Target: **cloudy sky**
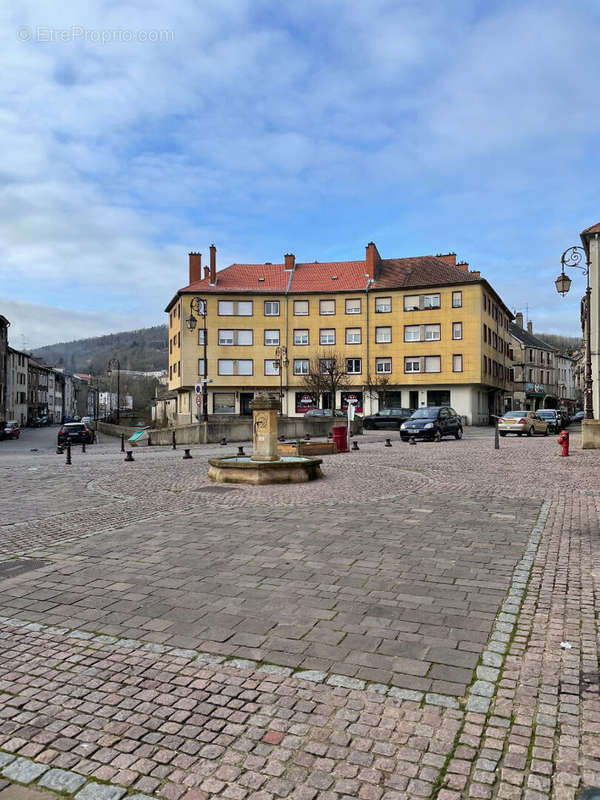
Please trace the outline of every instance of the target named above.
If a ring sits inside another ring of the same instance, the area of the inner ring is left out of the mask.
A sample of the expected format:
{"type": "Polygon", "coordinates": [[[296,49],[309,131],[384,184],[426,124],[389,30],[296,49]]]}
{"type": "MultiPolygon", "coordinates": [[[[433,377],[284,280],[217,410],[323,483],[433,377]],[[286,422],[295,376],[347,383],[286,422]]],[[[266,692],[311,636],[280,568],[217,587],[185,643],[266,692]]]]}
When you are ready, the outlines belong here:
{"type": "Polygon", "coordinates": [[[11,320],[11,344],[29,347],[163,322],[165,302],[187,281],[187,252],[217,244],[219,267],[237,261],[280,261],[289,250],[301,261],[363,258],[365,243],[374,240],[384,258],[453,251],[489,280],[512,309],[528,310],[535,330],[579,334],[578,303],[585,281],[575,274],[573,296],[561,301],[553,287],[563,249],[577,243],[580,230],[600,220],[598,139],[600,120],[596,98],[600,44],[600,8],[596,0],[496,2],[480,0],[369,0],[305,0],[301,3],[258,0],[85,0],[23,0],[0,9],[2,57],[0,76],[0,312],[11,320]]]}

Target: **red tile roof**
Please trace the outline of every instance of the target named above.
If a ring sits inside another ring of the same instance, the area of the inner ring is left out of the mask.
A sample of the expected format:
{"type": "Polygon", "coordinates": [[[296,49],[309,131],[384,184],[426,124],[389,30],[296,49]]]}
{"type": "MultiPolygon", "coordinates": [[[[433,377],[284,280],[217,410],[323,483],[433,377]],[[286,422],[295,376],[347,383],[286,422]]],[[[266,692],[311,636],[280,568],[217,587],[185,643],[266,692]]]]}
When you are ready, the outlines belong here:
{"type": "MultiPolygon", "coordinates": [[[[352,291],[364,291],[368,280],[366,261],[296,263],[293,273],[284,270],[284,264],[234,264],[218,272],[216,286],[210,286],[208,277],[184,287],[181,292],[221,293],[226,292],[280,293],[287,291],[293,293],[352,291]]],[[[457,267],[436,256],[422,256],[412,258],[382,259],[372,289],[397,288],[407,288],[421,286],[455,284],[480,280],[480,274],[457,267]]]]}
{"type": "Polygon", "coordinates": [[[586,229],[581,232],[581,235],[587,234],[600,233],[600,222],[586,229]]]}

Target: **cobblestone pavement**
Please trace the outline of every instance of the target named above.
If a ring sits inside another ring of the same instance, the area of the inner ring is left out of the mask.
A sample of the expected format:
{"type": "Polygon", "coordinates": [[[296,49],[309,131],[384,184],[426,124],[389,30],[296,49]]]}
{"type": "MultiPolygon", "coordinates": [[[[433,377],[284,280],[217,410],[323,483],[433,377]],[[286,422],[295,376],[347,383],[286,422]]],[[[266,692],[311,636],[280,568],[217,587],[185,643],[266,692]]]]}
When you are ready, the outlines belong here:
{"type": "Polygon", "coordinates": [[[33,795],[59,791],[83,800],[119,800],[124,794],[195,800],[213,797],[396,800],[403,798],[574,798],[580,788],[600,785],[600,699],[596,597],[599,588],[597,455],[577,449],[579,434],[572,436],[573,456],[561,460],[555,438],[504,439],[496,452],[489,432],[469,431],[463,442],[383,446],[387,434],[358,437],[361,451],[324,459],[325,480],[287,487],[217,487],[206,481],[206,456],[216,448],[193,447],[193,461],[181,461],[181,450],[136,450],[134,464],[125,464],[113,442],[75,454],[71,468],[59,456],[0,456],[4,525],[0,526],[0,734],[0,794],[11,800],[40,800],[33,795]]]}

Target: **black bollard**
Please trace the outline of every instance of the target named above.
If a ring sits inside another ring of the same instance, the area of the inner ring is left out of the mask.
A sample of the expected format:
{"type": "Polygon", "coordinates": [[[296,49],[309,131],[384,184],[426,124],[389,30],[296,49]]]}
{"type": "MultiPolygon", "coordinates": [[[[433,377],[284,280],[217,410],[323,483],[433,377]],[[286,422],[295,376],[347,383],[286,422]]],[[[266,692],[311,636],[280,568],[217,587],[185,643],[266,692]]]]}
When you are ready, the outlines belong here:
{"type": "Polygon", "coordinates": [[[172,449],[175,450],[176,448],[176,433],[174,429],[172,432],[172,449]]]}
{"type": "Polygon", "coordinates": [[[412,445],[416,445],[417,443],[414,437],[410,437],[409,440],[409,444],[412,445]]]}
{"type": "Polygon", "coordinates": [[[352,443],[352,451],[359,451],[359,448],[358,443],[355,439],[352,443]]]}
{"type": "Polygon", "coordinates": [[[332,434],[330,430],[327,435],[327,439],[330,440],[332,438],[332,434]]]}
{"type": "Polygon", "coordinates": [[[183,459],[191,459],[192,457],[191,453],[189,448],[185,449],[184,447],[184,454],[183,459]]]}
{"type": "Polygon", "coordinates": [[[285,437],[284,435],[280,435],[278,438],[280,442],[285,442],[285,437]]]}
{"type": "Polygon", "coordinates": [[[121,452],[125,452],[125,437],[124,433],[121,433],[120,436],[121,445],[120,450],[121,452]]]}
{"type": "Polygon", "coordinates": [[[495,431],[494,449],[498,450],[500,449],[499,434],[498,424],[496,422],[495,431]]]}
{"type": "Polygon", "coordinates": [[[243,446],[239,446],[237,456],[239,457],[243,457],[246,455],[244,451],[244,447],[243,446]]]}
{"type": "Polygon", "coordinates": [[[56,453],[59,454],[63,454],[63,447],[59,445],[57,445],[56,453]]]}
{"type": "Polygon", "coordinates": [[[82,441],[82,453],[86,453],[86,445],[85,441],[82,441]]]}
{"type": "Polygon", "coordinates": [[[227,441],[226,437],[223,437],[220,442],[221,447],[222,446],[226,446],[227,445],[227,441]]]}
{"type": "Polygon", "coordinates": [[[124,461],[128,462],[132,462],[135,460],[133,456],[133,451],[129,450],[130,451],[127,451],[124,461]]]}
{"type": "Polygon", "coordinates": [[[310,441],[311,438],[310,433],[307,432],[304,437],[307,442],[310,441]]]}
{"type": "Polygon", "coordinates": [[[152,445],[151,436],[152,435],[148,434],[148,446],[151,446],[152,445]]]}
{"type": "Polygon", "coordinates": [[[67,449],[66,462],[64,462],[68,465],[72,465],[71,454],[71,445],[70,440],[67,444],[67,449]]]}
{"type": "Polygon", "coordinates": [[[384,447],[392,447],[392,444],[390,439],[388,438],[386,438],[384,447]]]}

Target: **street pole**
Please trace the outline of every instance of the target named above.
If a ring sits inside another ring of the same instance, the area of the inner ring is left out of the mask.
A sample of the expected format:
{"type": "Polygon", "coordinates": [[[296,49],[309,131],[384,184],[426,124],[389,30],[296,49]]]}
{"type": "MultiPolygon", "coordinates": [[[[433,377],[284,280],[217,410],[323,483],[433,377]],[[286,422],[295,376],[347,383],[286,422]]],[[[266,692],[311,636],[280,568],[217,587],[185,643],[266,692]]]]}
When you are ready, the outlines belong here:
{"type": "Polygon", "coordinates": [[[208,423],[208,393],[207,374],[208,370],[207,365],[207,329],[206,325],[207,309],[207,305],[206,300],[204,300],[203,327],[203,352],[204,372],[202,386],[202,419],[204,423],[208,423]]]}

